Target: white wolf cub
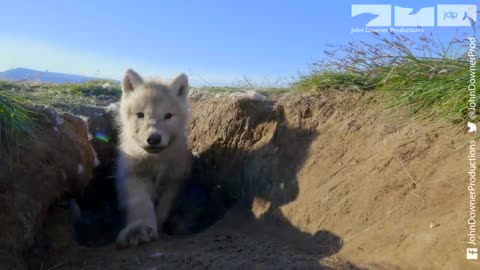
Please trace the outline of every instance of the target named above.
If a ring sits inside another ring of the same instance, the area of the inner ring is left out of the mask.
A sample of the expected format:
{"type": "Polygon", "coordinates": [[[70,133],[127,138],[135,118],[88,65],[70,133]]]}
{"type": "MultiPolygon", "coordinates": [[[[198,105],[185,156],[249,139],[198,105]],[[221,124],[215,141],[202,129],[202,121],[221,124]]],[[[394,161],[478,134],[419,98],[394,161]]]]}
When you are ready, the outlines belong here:
{"type": "Polygon", "coordinates": [[[175,198],[189,174],[191,169],[191,153],[187,145],[186,128],[189,116],[189,111],[187,99],[189,88],[187,76],[183,73],[173,80],[169,85],[158,81],[144,81],[141,76],[132,70],[128,68],[122,83],[122,98],[120,103],[119,114],[120,118],[119,153],[117,164],[117,174],[116,187],[120,206],[126,211],[126,226],[122,229],[117,238],[117,246],[122,247],[129,247],[151,241],[157,238],[164,222],[168,216],[175,198]]]}

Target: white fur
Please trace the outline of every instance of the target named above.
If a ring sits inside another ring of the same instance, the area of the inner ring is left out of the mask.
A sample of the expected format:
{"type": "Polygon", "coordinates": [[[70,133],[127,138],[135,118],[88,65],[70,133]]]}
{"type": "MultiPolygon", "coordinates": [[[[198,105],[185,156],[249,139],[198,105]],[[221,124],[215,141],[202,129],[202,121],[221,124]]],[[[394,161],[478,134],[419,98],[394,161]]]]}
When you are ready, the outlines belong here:
{"type": "Polygon", "coordinates": [[[191,165],[191,154],[187,146],[186,129],[189,116],[187,98],[189,89],[187,76],[182,74],[168,84],[156,81],[145,81],[134,71],[130,69],[126,73],[122,85],[123,94],[119,110],[120,119],[119,154],[117,165],[117,189],[120,206],[126,211],[127,219],[127,224],[117,237],[117,244],[121,247],[127,247],[154,240],[158,237],[159,230],[169,215],[172,204],[190,171],[191,165]],[[161,142],[154,148],[146,141],[152,134],[161,135],[161,142]],[[172,117],[167,119],[167,115],[171,113],[172,117]],[[143,116],[139,117],[140,112],[143,116]]]}

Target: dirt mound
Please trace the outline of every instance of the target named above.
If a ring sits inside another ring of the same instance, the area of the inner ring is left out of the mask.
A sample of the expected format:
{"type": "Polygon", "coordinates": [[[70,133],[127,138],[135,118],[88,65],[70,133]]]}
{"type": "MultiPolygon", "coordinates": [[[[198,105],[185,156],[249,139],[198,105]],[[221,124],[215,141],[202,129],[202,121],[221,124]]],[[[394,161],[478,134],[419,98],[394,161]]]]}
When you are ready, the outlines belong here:
{"type": "MultiPolygon", "coordinates": [[[[191,204],[183,213],[194,213],[194,217],[170,217],[171,227],[187,227],[206,218],[214,225],[193,235],[181,236],[175,235],[135,249],[118,251],[110,245],[100,247],[78,248],[46,258],[45,266],[63,269],[317,269],[474,269],[477,265],[466,260],[462,243],[466,238],[467,200],[465,171],[467,164],[468,144],[472,137],[461,127],[446,122],[412,118],[404,110],[384,109],[383,98],[373,93],[347,93],[336,91],[316,95],[295,93],[274,101],[224,96],[216,98],[191,97],[192,116],[189,142],[196,157],[196,177],[201,186],[183,197],[191,204]]],[[[86,194],[101,194],[80,198],[80,209],[95,212],[95,205],[103,205],[100,216],[109,216],[112,206],[110,169],[109,165],[96,172],[97,178],[88,189],[86,194]]],[[[101,114],[91,118],[90,132],[100,132],[110,138],[116,137],[109,114],[101,114]]],[[[100,161],[112,162],[114,142],[94,139],[93,144],[98,149],[100,161]]]]}
{"type": "MultiPolygon", "coordinates": [[[[23,258],[23,252],[32,247],[37,237],[44,237],[44,244],[48,243],[48,231],[41,230],[50,208],[54,203],[73,195],[85,188],[92,177],[92,169],[95,163],[96,157],[87,137],[87,127],[85,122],[81,119],[68,114],[58,115],[55,111],[47,109],[33,115],[35,125],[35,137],[23,139],[18,143],[18,147],[9,156],[0,158],[0,229],[1,233],[0,246],[0,269],[20,269],[24,267],[23,258]]],[[[68,233],[68,223],[62,223],[64,232],[68,233]]],[[[64,243],[68,246],[73,243],[64,243]]]]}
{"type": "MultiPolygon", "coordinates": [[[[430,269],[434,268],[471,269],[479,266],[465,259],[465,250],[461,243],[466,239],[468,198],[466,190],[467,178],[462,176],[467,168],[468,143],[472,138],[462,127],[444,122],[413,118],[404,111],[388,110],[380,103],[384,100],[374,94],[327,92],[320,95],[296,94],[288,96],[274,103],[244,100],[236,101],[221,99],[193,102],[191,145],[196,150],[209,173],[208,179],[225,190],[221,193],[244,200],[258,219],[272,219],[288,224],[298,231],[314,236],[322,231],[338,237],[343,244],[336,256],[352,262],[359,266],[376,269],[430,269]]],[[[324,241],[324,245],[331,247],[336,245],[324,241]]]]}

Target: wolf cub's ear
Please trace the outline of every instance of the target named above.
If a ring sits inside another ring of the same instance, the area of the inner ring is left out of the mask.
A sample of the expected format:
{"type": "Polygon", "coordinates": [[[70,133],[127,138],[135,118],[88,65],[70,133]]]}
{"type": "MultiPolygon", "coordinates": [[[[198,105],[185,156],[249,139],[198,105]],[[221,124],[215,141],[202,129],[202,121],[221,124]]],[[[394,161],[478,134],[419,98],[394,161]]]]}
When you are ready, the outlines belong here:
{"type": "Polygon", "coordinates": [[[143,78],[137,73],[133,70],[131,69],[127,69],[122,82],[122,89],[124,93],[128,93],[134,90],[134,88],[143,83],[143,78]]]}
{"type": "Polygon", "coordinates": [[[173,80],[171,84],[171,90],[175,92],[174,93],[175,95],[186,99],[188,95],[189,90],[189,86],[188,79],[186,75],[182,73],[173,80]]]}

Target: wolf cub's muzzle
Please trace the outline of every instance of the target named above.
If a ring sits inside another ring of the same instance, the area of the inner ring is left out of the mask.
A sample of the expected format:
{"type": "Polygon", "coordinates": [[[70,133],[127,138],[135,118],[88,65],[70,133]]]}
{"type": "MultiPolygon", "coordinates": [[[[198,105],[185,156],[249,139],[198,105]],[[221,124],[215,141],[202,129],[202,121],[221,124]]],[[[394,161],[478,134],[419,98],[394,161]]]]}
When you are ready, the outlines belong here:
{"type": "Polygon", "coordinates": [[[157,146],[161,143],[162,139],[161,135],[157,134],[153,134],[148,137],[147,142],[149,146],[157,146]]]}
{"type": "Polygon", "coordinates": [[[153,134],[149,136],[146,141],[147,141],[148,146],[144,148],[145,150],[146,151],[150,153],[157,153],[161,151],[164,147],[161,145],[162,139],[161,135],[157,134],[153,134]]]}

